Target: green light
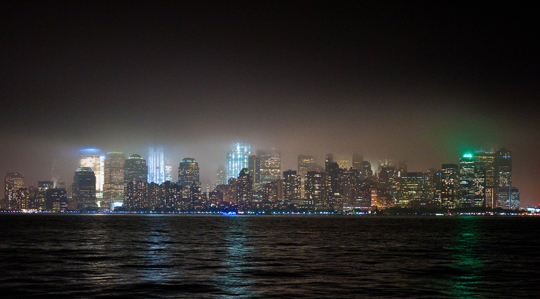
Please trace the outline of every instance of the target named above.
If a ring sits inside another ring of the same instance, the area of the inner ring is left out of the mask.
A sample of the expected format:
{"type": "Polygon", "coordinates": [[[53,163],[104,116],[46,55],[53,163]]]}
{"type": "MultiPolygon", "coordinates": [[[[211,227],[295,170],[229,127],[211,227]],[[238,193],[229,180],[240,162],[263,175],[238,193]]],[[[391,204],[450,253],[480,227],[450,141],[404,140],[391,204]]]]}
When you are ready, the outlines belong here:
{"type": "Polygon", "coordinates": [[[472,158],[472,154],[465,154],[464,153],[463,158],[472,158]]]}

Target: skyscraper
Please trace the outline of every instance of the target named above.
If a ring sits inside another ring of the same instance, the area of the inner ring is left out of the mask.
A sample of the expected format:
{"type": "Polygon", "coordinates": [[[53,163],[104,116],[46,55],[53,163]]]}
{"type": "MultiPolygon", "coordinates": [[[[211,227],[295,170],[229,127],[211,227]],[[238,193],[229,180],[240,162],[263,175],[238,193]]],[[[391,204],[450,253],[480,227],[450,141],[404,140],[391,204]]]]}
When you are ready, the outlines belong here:
{"type": "Polygon", "coordinates": [[[458,165],[454,164],[442,164],[441,175],[441,207],[451,209],[456,208],[458,196],[460,196],[459,189],[459,169],[458,165]]]}
{"type": "Polygon", "coordinates": [[[96,177],[96,198],[100,201],[103,197],[104,173],[104,169],[105,157],[99,154],[101,150],[97,149],[87,148],[89,149],[82,149],[81,154],[80,167],[89,167],[93,170],[96,177]]]}
{"type": "Polygon", "coordinates": [[[354,153],[352,159],[352,168],[356,170],[360,170],[362,169],[363,155],[359,153],[354,153]]]}
{"type": "Polygon", "coordinates": [[[76,170],[74,177],[74,182],[72,186],[72,190],[73,194],[72,196],[73,200],[76,204],[78,210],[83,210],[95,208],[97,207],[96,198],[96,192],[95,185],[96,177],[94,171],[89,167],[81,167],[76,170]]]}
{"type": "Polygon", "coordinates": [[[113,202],[122,202],[124,198],[124,188],[125,190],[124,173],[125,169],[124,168],[126,159],[122,152],[108,152],[105,161],[104,196],[101,206],[102,207],[110,208],[113,202]]]}
{"type": "Polygon", "coordinates": [[[299,155],[298,158],[298,174],[300,178],[300,196],[301,200],[306,198],[305,192],[306,188],[305,187],[306,175],[308,171],[315,171],[317,168],[316,160],[311,156],[305,155],[299,155]]]}
{"type": "Polygon", "coordinates": [[[223,166],[219,166],[216,175],[216,185],[225,185],[227,184],[226,173],[225,169],[223,166]]]}
{"type": "Polygon", "coordinates": [[[161,184],[165,181],[165,163],[163,147],[161,146],[156,147],[150,146],[148,150],[148,158],[147,162],[148,168],[148,177],[147,179],[148,183],[152,183],[161,184]]]}
{"type": "Polygon", "coordinates": [[[497,205],[499,207],[504,207],[513,208],[512,199],[512,159],[512,151],[505,148],[495,150],[495,161],[494,159],[495,167],[495,185],[497,205]]]}
{"type": "Polygon", "coordinates": [[[251,154],[251,146],[246,143],[236,143],[233,151],[228,152],[227,159],[227,165],[226,169],[227,173],[227,182],[231,178],[237,178],[241,170],[244,168],[248,169],[249,165],[249,157],[251,154]]]}
{"type": "Polygon", "coordinates": [[[458,207],[472,207],[474,202],[474,190],[475,192],[474,183],[474,159],[472,154],[465,154],[460,158],[459,171],[459,180],[460,196],[458,200],[458,207]]]}
{"type": "Polygon", "coordinates": [[[252,177],[247,168],[243,168],[240,172],[236,181],[237,185],[237,195],[238,209],[245,212],[252,207],[253,185],[252,177]]]}
{"type": "Polygon", "coordinates": [[[248,169],[252,175],[254,184],[258,184],[261,183],[261,161],[260,156],[256,154],[253,154],[249,156],[249,158],[248,169]]]}
{"type": "Polygon", "coordinates": [[[260,183],[264,184],[266,183],[270,183],[277,180],[281,179],[281,156],[279,151],[274,150],[268,151],[262,150],[258,150],[257,153],[260,159],[260,183]]]}
{"type": "Polygon", "coordinates": [[[283,197],[288,201],[286,202],[292,203],[297,205],[301,204],[300,199],[300,178],[295,170],[288,170],[283,172],[283,197]]]}
{"type": "Polygon", "coordinates": [[[179,165],[178,172],[178,184],[185,188],[200,182],[199,177],[199,167],[197,161],[193,158],[186,157],[182,160],[179,165]]]}
{"type": "Polygon", "coordinates": [[[10,210],[18,210],[19,206],[16,200],[17,198],[17,193],[20,188],[24,186],[24,177],[20,173],[14,172],[10,172],[6,174],[5,181],[5,207],[10,210]]]}
{"type": "Polygon", "coordinates": [[[126,186],[130,182],[147,182],[148,172],[148,168],[146,164],[146,160],[141,157],[141,156],[137,154],[133,154],[125,161],[124,170],[124,179],[126,186]]]}

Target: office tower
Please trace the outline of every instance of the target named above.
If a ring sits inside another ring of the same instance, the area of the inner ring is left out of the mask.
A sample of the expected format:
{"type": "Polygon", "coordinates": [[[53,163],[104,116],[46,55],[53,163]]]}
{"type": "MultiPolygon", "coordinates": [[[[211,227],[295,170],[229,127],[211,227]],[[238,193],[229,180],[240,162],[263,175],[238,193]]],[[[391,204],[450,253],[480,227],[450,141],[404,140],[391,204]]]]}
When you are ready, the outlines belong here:
{"type": "Polygon", "coordinates": [[[308,171],[306,175],[305,188],[305,195],[306,197],[304,201],[305,204],[313,206],[318,210],[325,210],[329,207],[326,206],[327,202],[326,175],[324,172],[314,171],[308,171]]]}
{"type": "Polygon", "coordinates": [[[508,195],[512,193],[512,151],[505,148],[495,150],[495,157],[494,161],[495,167],[495,187],[496,192],[495,196],[497,203],[497,207],[507,207],[511,208],[513,205],[511,201],[513,197],[508,195]]]}
{"type": "Polygon", "coordinates": [[[261,183],[261,161],[260,156],[256,154],[253,154],[249,156],[248,165],[248,169],[252,175],[254,184],[258,184],[261,183]]]}
{"type": "Polygon", "coordinates": [[[124,170],[124,179],[126,186],[130,182],[147,182],[148,172],[148,168],[146,164],[146,160],[141,157],[141,156],[137,154],[133,154],[125,161],[124,170]]]}
{"type": "Polygon", "coordinates": [[[181,210],[182,204],[182,186],[179,185],[170,181],[167,181],[160,185],[160,191],[159,198],[160,200],[157,209],[164,211],[177,211],[181,210]]]}
{"type": "Polygon", "coordinates": [[[226,185],[227,183],[227,178],[225,169],[223,166],[219,166],[216,175],[216,185],[226,185]]]}
{"type": "Polygon", "coordinates": [[[14,194],[13,199],[10,204],[13,211],[14,210],[20,211],[22,210],[26,210],[30,209],[30,202],[29,191],[27,187],[21,187],[16,190],[14,194]]]}
{"type": "Polygon", "coordinates": [[[148,177],[147,179],[148,183],[155,183],[159,185],[165,182],[165,163],[163,147],[161,146],[156,147],[150,146],[148,150],[148,157],[147,161],[148,171],[148,177]]]}
{"type": "Polygon", "coordinates": [[[485,207],[492,208],[495,201],[494,193],[495,175],[495,163],[494,165],[495,156],[494,152],[476,151],[473,156],[474,162],[474,175],[473,179],[474,193],[474,202],[473,206],[478,207],[485,207]]]}
{"type": "Polygon", "coordinates": [[[441,175],[441,208],[453,209],[457,207],[457,202],[460,197],[459,186],[459,168],[457,164],[442,164],[441,175]]]}
{"type": "Polygon", "coordinates": [[[17,193],[20,187],[24,187],[24,177],[20,173],[14,172],[8,172],[5,177],[5,207],[9,210],[18,210],[19,205],[16,201],[17,193]]]}
{"type": "Polygon", "coordinates": [[[126,185],[126,191],[124,205],[123,205],[126,209],[130,211],[141,210],[148,206],[147,198],[148,188],[148,183],[145,181],[137,181],[129,181],[126,185]]]}
{"type": "Polygon", "coordinates": [[[362,170],[363,155],[359,153],[354,153],[352,159],[352,168],[358,171],[362,170]]]}
{"type": "Polygon", "coordinates": [[[396,205],[402,207],[421,207],[421,205],[426,203],[424,195],[424,172],[410,172],[405,175],[399,178],[399,186],[397,192],[398,193],[396,205]]]}
{"type": "Polygon", "coordinates": [[[240,172],[236,181],[237,188],[237,197],[238,207],[239,211],[243,211],[246,212],[252,207],[253,185],[252,177],[247,168],[243,168],[240,172]]]}
{"type": "Polygon", "coordinates": [[[46,210],[56,212],[63,212],[68,210],[69,208],[66,189],[62,188],[51,188],[46,191],[46,210]]]}
{"type": "Polygon", "coordinates": [[[283,198],[287,200],[287,202],[297,205],[301,204],[300,193],[300,177],[295,170],[288,170],[283,172],[283,198]]]}
{"type": "Polygon", "coordinates": [[[516,210],[518,210],[520,206],[520,194],[518,188],[514,187],[500,187],[502,188],[498,188],[497,192],[498,198],[498,207],[505,209],[516,210]],[[510,197],[509,199],[509,195],[510,193],[510,197]]]}
{"type": "Polygon", "coordinates": [[[200,183],[199,176],[199,167],[197,161],[193,158],[187,158],[183,159],[180,163],[178,169],[178,184],[185,188],[188,188],[195,183],[200,183]]]}
{"type": "Polygon", "coordinates": [[[172,168],[172,164],[171,166],[168,162],[165,165],[165,181],[172,182],[173,182],[172,168]]]}
{"type": "Polygon", "coordinates": [[[260,150],[256,152],[258,153],[260,160],[260,182],[263,184],[272,182],[281,179],[281,156],[279,151],[274,150],[268,151],[264,150],[260,150]]]}
{"type": "Polygon", "coordinates": [[[459,170],[459,180],[460,196],[458,200],[458,207],[472,207],[474,204],[474,194],[475,196],[474,179],[475,174],[474,171],[474,159],[472,154],[466,154],[460,159],[459,170]]]}
{"type": "Polygon", "coordinates": [[[370,162],[366,161],[363,161],[361,164],[360,169],[357,169],[358,172],[359,170],[359,178],[362,180],[369,180],[373,179],[373,171],[370,162]]]}
{"type": "Polygon", "coordinates": [[[324,203],[325,209],[332,210],[330,211],[342,210],[342,199],[341,180],[340,176],[341,174],[341,170],[337,162],[326,161],[325,166],[326,180],[327,180],[326,184],[328,193],[327,198],[327,202],[324,203]]]}
{"type": "Polygon", "coordinates": [[[306,155],[299,155],[298,158],[298,174],[300,178],[300,199],[305,199],[306,197],[305,192],[306,188],[305,187],[306,175],[308,171],[315,171],[317,167],[316,161],[312,156],[306,155]]]}
{"type": "Polygon", "coordinates": [[[95,185],[96,177],[94,171],[89,167],[81,167],[76,170],[74,177],[74,182],[72,186],[72,199],[76,204],[78,210],[83,210],[94,209],[97,207],[96,196],[96,192],[95,185]]]}
{"type": "Polygon", "coordinates": [[[124,176],[126,159],[122,152],[108,152],[105,161],[105,165],[104,192],[103,201],[100,207],[111,208],[113,202],[122,202],[124,199],[125,185],[124,176]]]}
{"type": "MultiPolygon", "coordinates": [[[[35,209],[40,210],[45,210],[45,206],[46,190],[51,189],[49,188],[54,188],[54,182],[52,181],[46,181],[40,180],[42,181],[38,181],[37,188],[37,193],[35,199],[34,206],[35,204],[35,209]]],[[[94,190],[95,192],[95,187],[94,190]]]]}
{"type": "MultiPolygon", "coordinates": [[[[105,157],[100,154],[100,149],[93,149],[85,149],[81,150],[81,154],[80,167],[89,167],[93,170],[96,177],[96,197],[99,203],[103,197],[104,173],[104,169],[105,157]]],[[[57,188],[60,186],[56,186],[57,188]]]]}
{"type": "Polygon", "coordinates": [[[251,154],[251,146],[246,143],[236,143],[233,151],[228,152],[227,159],[227,164],[226,168],[227,174],[226,178],[228,182],[230,178],[237,178],[241,170],[244,168],[248,169],[249,165],[249,157],[251,154]]]}

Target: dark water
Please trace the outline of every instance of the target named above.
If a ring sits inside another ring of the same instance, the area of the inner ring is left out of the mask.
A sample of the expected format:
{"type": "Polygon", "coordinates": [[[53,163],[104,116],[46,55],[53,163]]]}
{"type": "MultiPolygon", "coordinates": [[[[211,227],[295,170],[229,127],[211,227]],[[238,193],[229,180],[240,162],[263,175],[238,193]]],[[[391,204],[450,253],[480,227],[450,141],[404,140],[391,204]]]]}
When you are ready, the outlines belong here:
{"type": "Polygon", "coordinates": [[[0,215],[0,297],[29,298],[57,297],[80,298],[97,297],[158,298],[169,297],[192,298],[252,298],[331,297],[335,298],[398,297],[451,298],[540,297],[540,218],[422,217],[405,217],[233,216],[193,216],[71,215],[5,215],[0,215]]]}

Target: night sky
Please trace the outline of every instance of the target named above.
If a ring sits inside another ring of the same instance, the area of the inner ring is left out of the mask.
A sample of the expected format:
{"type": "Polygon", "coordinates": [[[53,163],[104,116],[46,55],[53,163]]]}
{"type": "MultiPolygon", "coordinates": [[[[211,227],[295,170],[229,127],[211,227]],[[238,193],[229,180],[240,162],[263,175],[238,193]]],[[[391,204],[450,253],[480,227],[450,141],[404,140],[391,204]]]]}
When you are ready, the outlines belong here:
{"type": "Polygon", "coordinates": [[[79,148],[90,147],[146,156],[146,149],[151,143],[164,145],[167,158],[175,170],[183,157],[198,159],[203,182],[214,182],[217,166],[225,165],[226,153],[237,141],[250,142],[254,150],[276,148],[282,152],[282,170],[296,169],[298,154],[315,155],[321,164],[326,153],[349,158],[353,152],[360,152],[376,169],[379,158],[407,159],[409,171],[426,171],[446,163],[457,163],[462,153],[506,147],[513,150],[513,185],[520,189],[522,205],[538,204],[540,200],[540,181],[539,94],[538,23],[533,14],[536,10],[524,4],[489,5],[449,3],[412,4],[407,2],[350,4],[330,2],[296,1],[236,2],[221,3],[192,1],[182,4],[171,2],[84,2],[74,1],[34,3],[0,3],[0,94],[2,105],[0,120],[0,177],[10,170],[22,173],[28,186],[55,176],[70,184],[79,159],[79,148]]]}

